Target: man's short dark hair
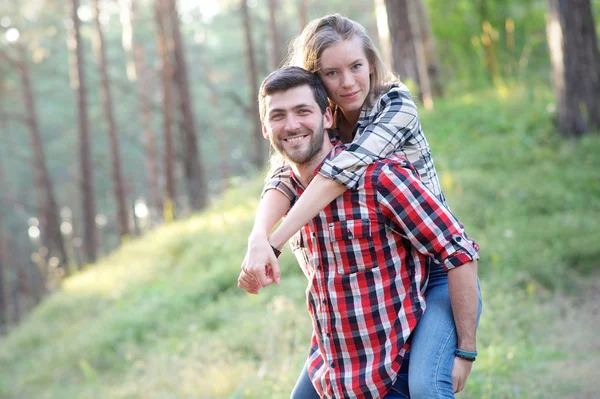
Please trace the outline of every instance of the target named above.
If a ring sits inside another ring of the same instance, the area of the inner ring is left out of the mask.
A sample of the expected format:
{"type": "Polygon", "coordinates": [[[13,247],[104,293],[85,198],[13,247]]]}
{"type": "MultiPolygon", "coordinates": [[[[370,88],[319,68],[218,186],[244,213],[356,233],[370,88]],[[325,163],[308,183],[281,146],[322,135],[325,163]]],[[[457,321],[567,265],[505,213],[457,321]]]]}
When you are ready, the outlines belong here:
{"type": "Polygon", "coordinates": [[[265,98],[270,95],[298,87],[308,85],[313,92],[314,98],[323,114],[329,105],[327,94],[320,78],[315,74],[307,71],[299,67],[292,66],[290,67],[284,67],[273,72],[266,77],[262,83],[260,88],[258,97],[261,121],[264,121],[266,116],[266,109],[265,98]]]}

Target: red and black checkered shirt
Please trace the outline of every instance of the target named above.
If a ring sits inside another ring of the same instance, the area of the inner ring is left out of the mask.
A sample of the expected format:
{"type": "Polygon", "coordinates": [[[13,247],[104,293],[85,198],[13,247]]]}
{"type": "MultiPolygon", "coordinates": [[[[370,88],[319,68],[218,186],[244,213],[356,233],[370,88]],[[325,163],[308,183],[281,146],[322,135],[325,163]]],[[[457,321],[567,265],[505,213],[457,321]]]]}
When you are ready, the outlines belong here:
{"type": "MultiPolygon", "coordinates": [[[[431,257],[447,270],[464,264],[477,258],[478,245],[466,236],[460,223],[446,207],[422,183],[412,165],[404,158],[394,157],[390,159],[378,161],[369,166],[355,189],[348,190],[321,212],[291,240],[291,246],[309,282],[307,290],[307,304],[313,323],[312,343],[309,358],[309,376],[320,395],[325,398],[376,398],[384,396],[395,380],[408,346],[408,340],[425,308],[424,292],[427,282],[427,258],[431,257]]],[[[299,196],[304,189],[292,172],[292,183],[299,196]]],[[[344,149],[339,145],[330,153],[331,157],[344,149]]]]}

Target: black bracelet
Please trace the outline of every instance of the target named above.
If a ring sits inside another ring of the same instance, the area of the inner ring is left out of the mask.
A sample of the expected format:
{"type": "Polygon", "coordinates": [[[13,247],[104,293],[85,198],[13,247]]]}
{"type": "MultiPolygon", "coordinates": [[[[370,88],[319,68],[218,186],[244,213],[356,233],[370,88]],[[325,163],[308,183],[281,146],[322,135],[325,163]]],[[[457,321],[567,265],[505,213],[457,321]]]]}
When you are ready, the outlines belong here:
{"type": "Polygon", "coordinates": [[[473,362],[476,360],[477,352],[464,351],[459,349],[456,349],[454,353],[455,355],[456,356],[468,361],[473,362]]]}
{"type": "Polygon", "coordinates": [[[271,247],[277,259],[281,255],[281,251],[272,245],[271,246],[271,247]]]}

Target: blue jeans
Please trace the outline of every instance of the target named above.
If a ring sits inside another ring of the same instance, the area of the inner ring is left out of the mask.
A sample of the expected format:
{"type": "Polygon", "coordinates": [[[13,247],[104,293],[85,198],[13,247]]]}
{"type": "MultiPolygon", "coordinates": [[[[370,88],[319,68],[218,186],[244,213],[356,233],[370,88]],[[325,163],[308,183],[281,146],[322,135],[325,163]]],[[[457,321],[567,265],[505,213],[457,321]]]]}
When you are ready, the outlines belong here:
{"type": "MultiPolygon", "coordinates": [[[[457,342],[457,337],[449,295],[447,275],[444,271],[432,271],[426,291],[426,310],[413,331],[410,356],[409,375],[410,394],[413,399],[436,398],[453,399],[454,395],[451,376],[457,342]]],[[[482,310],[481,290],[479,288],[479,308],[477,324],[482,310]]]]}
{"type": "MultiPolygon", "coordinates": [[[[395,382],[389,392],[385,395],[384,399],[401,399],[410,398],[408,383],[408,370],[410,366],[410,359],[405,359],[402,363],[402,365],[395,382]]],[[[290,397],[292,399],[320,399],[308,375],[307,367],[307,363],[305,363],[299,378],[293,391],[290,397]]]]}
{"type": "MultiPolygon", "coordinates": [[[[451,399],[455,397],[453,392],[451,375],[457,340],[456,332],[449,295],[447,274],[442,270],[432,269],[426,292],[426,310],[413,331],[410,355],[410,360],[408,364],[408,384],[410,388],[410,396],[392,396],[397,394],[404,395],[403,388],[398,389],[400,393],[393,392],[395,387],[404,385],[404,374],[400,374],[392,390],[384,398],[391,399],[410,397],[414,399],[451,399]]],[[[320,399],[310,380],[305,365],[292,393],[291,399],[320,399]]],[[[479,289],[479,302],[478,323],[482,308],[481,291],[479,289]]]]}

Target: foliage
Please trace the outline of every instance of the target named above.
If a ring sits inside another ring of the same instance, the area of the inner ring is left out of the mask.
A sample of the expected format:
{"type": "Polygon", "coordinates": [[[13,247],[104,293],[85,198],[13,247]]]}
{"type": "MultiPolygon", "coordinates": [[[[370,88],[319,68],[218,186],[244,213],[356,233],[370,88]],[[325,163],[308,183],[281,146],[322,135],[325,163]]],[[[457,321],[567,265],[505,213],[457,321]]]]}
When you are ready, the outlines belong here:
{"type": "MultiPolygon", "coordinates": [[[[282,283],[251,297],[234,286],[261,185],[261,175],[248,181],[238,181],[235,188],[216,200],[207,212],[162,227],[128,243],[87,270],[67,280],[62,290],[45,301],[27,320],[0,341],[0,398],[68,398],[91,397],[114,398],[287,398],[308,351],[310,324],[304,302],[305,279],[288,251],[281,257],[282,283]]],[[[453,210],[482,247],[480,269],[484,299],[484,310],[478,335],[480,355],[462,398],[524,398],[575,397],[589,388],[583,379],[565,374],[564,365],[575,361],[594,366],[600,348],[587,345],[573,349],[562,341],[566,320],[575,337],[583,337],[593,312],[565,317],[580,307],[575,300],[554,299],[546,287],[562,288],[579,287],[577,274],[598,271],[600,233],[595,226],[600,212],[598,176],[600,140],[596,134],[577,142],[562,142],[552,128],[553,107],[547,87],[528,90],[518,87],[474,92],[436,103],[435,111],[421,113],[422,123],[431,144],[444,189],[453,210]]]]}

